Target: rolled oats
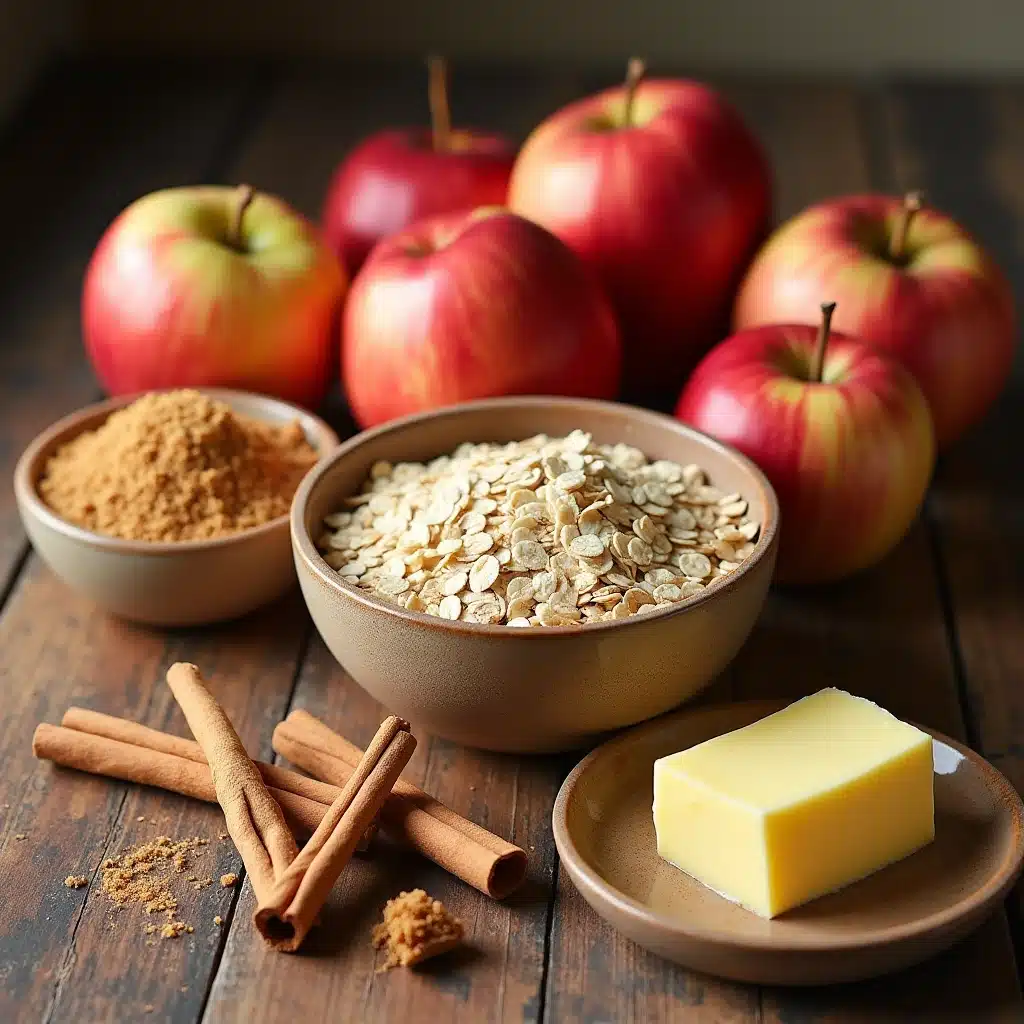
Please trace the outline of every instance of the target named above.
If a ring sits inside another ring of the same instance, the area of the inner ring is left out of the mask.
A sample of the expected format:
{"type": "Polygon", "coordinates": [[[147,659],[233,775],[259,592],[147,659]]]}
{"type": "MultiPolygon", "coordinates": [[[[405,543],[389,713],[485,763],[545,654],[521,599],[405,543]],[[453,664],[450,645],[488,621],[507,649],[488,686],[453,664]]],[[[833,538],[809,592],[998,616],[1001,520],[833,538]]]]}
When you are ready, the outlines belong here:
{"type": "Polygon", "coordinates": [[[754,552],[760,529],[742,495],[718,490],[699,466],[653,461],[631,445],[600,445],[578,429],[564,438],[535,437],[503,445],[468,443],[425,464],[377,462],[361,492],[345,500],[343,508],[324,518],[325,532],[317,542],[328,564],[348,583],[413,611],[471,623],[564,627],[649,613],[714,587],[754,552]]]}

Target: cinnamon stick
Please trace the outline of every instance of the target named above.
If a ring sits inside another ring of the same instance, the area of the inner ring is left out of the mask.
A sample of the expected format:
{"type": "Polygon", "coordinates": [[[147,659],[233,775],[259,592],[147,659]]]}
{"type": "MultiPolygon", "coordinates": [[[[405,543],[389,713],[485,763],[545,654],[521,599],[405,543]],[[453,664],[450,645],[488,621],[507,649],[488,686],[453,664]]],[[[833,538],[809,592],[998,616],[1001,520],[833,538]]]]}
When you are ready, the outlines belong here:
{"type": "Polygon", "coordinates": [[[387,799],[417,745],[407,722],[392,716],[383,723],[345,786],[304,848],[279,875],[272,891],[260,899],[255,918],[256,927],[271,946],[282,951],[293,952],[299,948],[342,870],[351,858],[363,833],[387,799]]]}
{"type": "MultiPolygon", "coordinates": [[[[464,817],[403,779],[398,779],[380,814],[381,825],[392,838],[412,848],[448,871],[492,898],[501,899],[513,892],[526,878],[527,859],[524,851],[464,817]]],[[[345,785],[363,752],[308,712],[296,709],[275,728],[272,744],[275,751],[314,776],[335,785],[345,785]]]]}
{"type": "MultiPolygon", "coordinates": [[[[126,719],[72,705],[63,715],[61,724],[67,728],[97,736],[103,736],[142,748],[174,755],[204,765],[209,764],[198,742],[160,731],[126,719]]],[[[340,791],[338,787],[265,762],[254,760],[254,764],[271,791],[280,790],[303,797],[322,806],[324,811],[336,799],[340,791]]],[[[322,817],[322,810],[319,817],[306,819],[312,822],[307,831],[314,831],[322,817]]]]}
{"type": "Polygon", "coordinates": [[[217,798],[224,812],[227,829],[244,863],[258,902],[262,904],[274,890],[277,878],[283,874],[298,852],[294,838],[286,823],[280,806],[270,793],[224,711],[207,688],[198,667],[187,663],[176,663],[167,671],[167,682],[208,762],[217,798]]]}
{"type": "MultiPolygon", "coordinates": [[[[51,761],[61,766],[134,783],[148,785],[210,803],[218,802],[211,772],[206,763],[112,738],[108,735],[96,734],[66,727],[43,723],[37,726],[33,739],[33,751],[36,757],[51,761]]],[[[289,824],[298,831],[310,835],[316,828],[340,789],[277,767],[256,762],[257,767],[271,783],[269,791],[280,806],[289,824]],[[310,797],[308,783],[314,783],[318,793],[331,793],[331,800],[323,802],[310,797]]],[[[159,733],[168,740],[179,739],[159,733]]]]}
{"type": "MultiPolygon", "coordinates": [[[[157,787],[208,802],[218,802],[204,753],[197,743],[123,719],[74,706],[64,714],[62,727],[44,724],[38,727],[33,746],[36,756],[70,768],[157,787]]],[[[516,889],[525,876],[526,858],[524,851],[485,830],[400,778],[381,815],[392,838],[413,849],[486,894],[499,899],[516,889]]],[[[297,765],[327,781],[322,782],[275,765],[253,761],[295,832],[312,834],[341,790],[332,781],[344,785],[363,752],[307,712],[297,710],[274,733],[274,747],[297,765]]]]}

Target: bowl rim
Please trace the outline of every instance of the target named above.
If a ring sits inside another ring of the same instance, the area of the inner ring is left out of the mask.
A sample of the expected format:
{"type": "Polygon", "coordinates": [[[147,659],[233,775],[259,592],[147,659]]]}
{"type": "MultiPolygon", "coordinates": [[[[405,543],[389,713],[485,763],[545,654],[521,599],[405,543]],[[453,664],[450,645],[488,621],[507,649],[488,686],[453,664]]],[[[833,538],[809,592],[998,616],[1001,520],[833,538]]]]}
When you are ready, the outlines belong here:
{"type": "MultiPolygon", "coordinates": [[[[261,393],[217,387],[188,386],[180,388],[158,388],[111,397],[85,406],[64,416],[45,428],[26,446],[15,467],[14,488],[18,503],[46,527],[78,543],[116,554],[165,556],[208,551],[254,540],[287,528],[289,512],[278,516],[264,524],[216,538],[184,541],[158,541],[132,540],[98,533],[64,519],[46,504],[37,492],[44,467],[40,464],[45,451],[55,444],[65,443],[89,429],[96,429],[114,412],[149,394],[162,394],[180,390],[193,390],[230,404],[243,401],[264,409],[275,409],[283,418],[298,420],[322,461],[339,445],[340,439],[335,430],[317,415],[291,402],[261,393]]],[[[246,412],[251,418],[261,419],[258,412],[246,412]]]]}
{"type": "Polygon", "coordinates": [[[778,499],[770,482],[758,465],[740,451],[668,415],[621,402],[559,396],[510,396],[453,404],[395,419],[351,436],[308,472],[297,490],[291,506],[291,534],[293,550],[305,567],[333,592],[407,623],[465,635],[549,639],[553,636],[594,635],[601,632],[639,626],[681,614],[715,598],[756,568],[778,545],[779,510],[778,499]],[[626,412],[630,417],[659,426],[666,426],[721,453],[751,474],[767,513],[754,552],[721,583],[706,587],[702,592],[648,614],[572,626],[537,626],[527,629],[498,624],[478,624],[442,619],[386,602],[344,581],[324,560],[304,523],[306,508],[315,489],[336,464],[369,441],[416,427],[424,422],[444,418],[455,418],[473,412],[514,408],[549,409],[552,405],[606,412],[626,412]]]}

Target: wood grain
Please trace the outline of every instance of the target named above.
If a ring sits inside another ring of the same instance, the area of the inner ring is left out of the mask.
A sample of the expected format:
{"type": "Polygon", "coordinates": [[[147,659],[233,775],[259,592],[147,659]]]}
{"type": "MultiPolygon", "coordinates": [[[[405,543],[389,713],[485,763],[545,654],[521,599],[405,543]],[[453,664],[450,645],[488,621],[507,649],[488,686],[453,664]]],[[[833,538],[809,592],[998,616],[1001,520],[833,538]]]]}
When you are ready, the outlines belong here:
{"type": "Polygon", "coordinates": [[[171,662],[187,659],[203,666],[248,748],[268,757],[272,729],[284,712],[305,626],[296,600],[228,628],[191,635],[166,635],[119,623],[74,596],[40,564],[32,560],[0,622],[0,684],[8,696],[0,739],[5,765],[0,795],[6,805],[0,861],[0,960],[6,971],[0,1002],[1,1018],[64,1020],[141,1019],[145,1005],[157,1005],[169,1020],[195,1020],[223,937],[212,916],[229,917],[234,892],[215,886],[184,902],[180,918],[194,925],[196,934],[149,948],[141,931],[148,920],[136,906],[115,912],[97,888],[97,868],[108,855],[161,834],[177,838],[199,834],[212,844],[195,865],[212,878],[241,868],[232,846],[215,838],[225,829],[218,809],[179,797],[64,770],[32,759],[30,736],[38,720],[56,721],[71,702],[122,714],[152,726],[189,735],[162,676],[171,662]],[[67,890],[62,883],[67,874],[85,874],[90,880],[89,889],[67,890]]]}
{"type": "MultiPolygon", "coordinates": [[[[1024,427],[1024,356],[1019,347],[1011,381],[986,420],[953,446],[941,460],[928,509],[959,658],[970,740],[1024,792],[1024,698],[1019,685],[1024,669],[1024,524],[1020,512],[1024,489],[1017,446],[1024,427]]],[[[923,187],[930,201],[965,224],[993,254],[1008,277],[1020,304],[1024,281],[1024,89],[1012,86],[939,87],[918,84],[893,87],[886,95],[881,120],[890,157],[892,188],[923,187]]],[[[1024,955],[1024,888],[1017,886],[1012,917],[1020,964],[1024,955]]]]}

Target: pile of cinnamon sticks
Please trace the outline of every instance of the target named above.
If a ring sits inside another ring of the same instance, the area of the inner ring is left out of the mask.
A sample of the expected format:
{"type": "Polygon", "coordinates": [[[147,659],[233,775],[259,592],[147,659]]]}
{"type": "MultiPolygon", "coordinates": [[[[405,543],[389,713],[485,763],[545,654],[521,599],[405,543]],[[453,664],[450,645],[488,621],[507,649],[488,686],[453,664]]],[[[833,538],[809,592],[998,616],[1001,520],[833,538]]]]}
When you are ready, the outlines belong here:
{"type": "Polygon", "coordinates": [[[168,670],[167,681],[197,742],[154,730],[130,721],[73,706],[59,725],[39,724],[32,743],[35,755],[64,766],[119,779],[150,785],[222,805],[228,831],[242,858],[257,898],[256,926],[270,947],[291,953],[300,947],[345,865],[379,824],[388,834],[496,900],[505,897],[522,883],[527,869],[524,851],[474,824],[399,777],[417,745],[407,723],[393,716],[385,720],[364,753],[307,712],[295,711],[274,730],[273,749],[316,778],[250,759],[235,731],[194,665],[177,663],[168,670]],[[311,836],[300,852],[295,833],[311,836]]]}

